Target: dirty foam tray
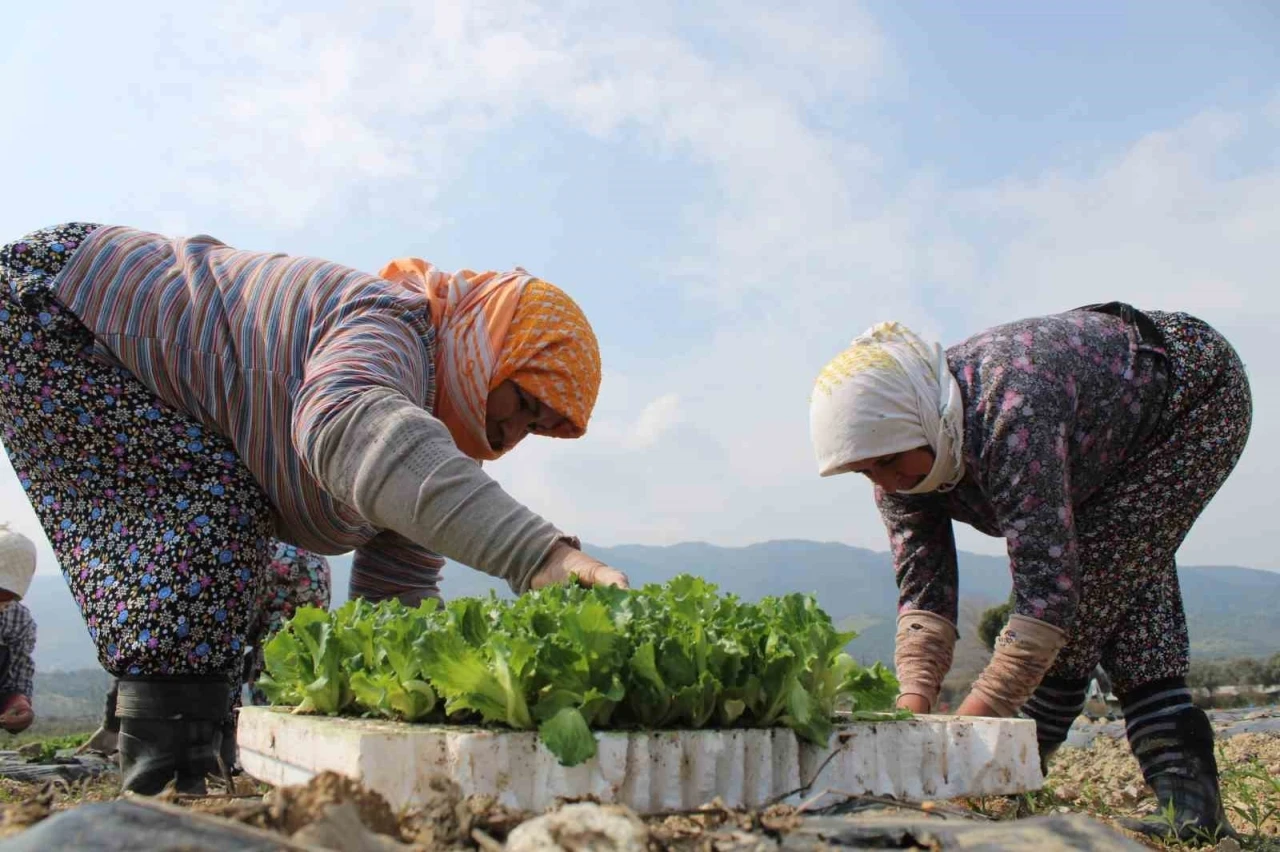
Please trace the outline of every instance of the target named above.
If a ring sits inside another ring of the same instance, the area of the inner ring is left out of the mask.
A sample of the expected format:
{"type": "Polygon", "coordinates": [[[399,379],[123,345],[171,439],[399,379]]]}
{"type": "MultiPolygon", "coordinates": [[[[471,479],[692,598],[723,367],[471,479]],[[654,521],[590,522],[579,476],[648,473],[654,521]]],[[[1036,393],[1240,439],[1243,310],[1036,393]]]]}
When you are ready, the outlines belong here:
{"type": "Polygon", "coordinates": [[[537,734],[470,727],[411,725],[387,721],[294,715],[282,708],[245,707],[241,709],[238,738],[241,765],[256,779],[277,785],[302,783],[328,769],[358,779],[398,808],[423,803],[429,776],[442,773],[453,778],[466,794],[491,794],[506,806],[541,811],[563,798],[593,797],[599,801],[625,804],[641,814],[695,808],[718,797],[729,807],[757,807],[776,800],[798,801],[802,789],[810,795],[828,789],[844,793],[888,795],[914,801],[972,795],[1015,794],[1042,786],[1034,724],[1031,720],[922,716],[903,721],[840,724],[825,748],[802,742],[788,729],[679,730],[646,732],[597,732],[598,756],[577,767],[565,767],[540,744],[537,734]]]}

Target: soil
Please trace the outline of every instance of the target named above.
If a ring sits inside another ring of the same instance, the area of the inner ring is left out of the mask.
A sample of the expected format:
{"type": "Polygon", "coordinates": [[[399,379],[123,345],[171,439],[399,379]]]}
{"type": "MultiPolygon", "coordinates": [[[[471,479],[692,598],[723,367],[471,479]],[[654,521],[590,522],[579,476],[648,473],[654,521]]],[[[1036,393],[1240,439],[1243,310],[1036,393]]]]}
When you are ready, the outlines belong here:
{"type": "MultiPolygon", "coordinates": [[[[486,796],[464,797],[455,782],[440,775],[429,782],[425,805],[398,815],[381,796],[336,773],[323,773],[304,786],[268,789],[243,776],[236,779],[234,789],[197,799],[161,794],[172,803],[290,836],[333,815],[335,806],[350,805],[365,828],[387,839],[388,849],[499,851],[515,829],[537,815],[508,810],[486,796]]],[[[1115,827],[1114,819],[1153,811],[1155,803],[1119,730],[1099,730],[1086,748],[1065,748],[1055,757],[1045,790],[1023,796],[904,805],[899,814],[906,817],[932,812],[1000,820],[1059,813],[1088,814],[1115,827]]],[[[1230,734],[1224,724],[1239,725],[1239,720],[1224,720],[1219,727],[1219,760],[1224,798],[1233,825],[1243,835],[1240,847],[1227,840],[1215,847],[1222,852],[1234,849],[1280,851],[1280,730],[1230,734]]],[[[695,811],[644,819],[650,852],[747,848],[776,848],[776,839],[798,825],[803,816],[796,807],[780,805],[758,812],[733,811],[713,802],[695,811]]],[[[73,785],[57,782],[39,787],[0,778],[0,838],[11,836],[57,812],[89,802],[109,800],[119,795],[118,782],[108,777],[73,785]]],[[[553,821],[551,835],[564,849],[584,847],[577,840],[600,833],[583,822],[583,833],[562,824],[570,814],[553,821]]],[[[1270,710],[1260,715],[1273,720],[1280,714],[1270,710]]]]}
{"type": "MultiPolygon", "coordinates": [[[[1149,813],[1155,809],[1155,801],[1125,741],[1099,736],[1087,749],[1065,749],[1055,757],[1051,766],[1048,787],[1057,803],[1073,811],[1104,816],[1131,816],[1149,813]]],[[[1255,843],[1277,845],[1280,840],[1280,731],[1256,734],[1241,734],[1219,742],[1218,759],[1224,803],[1230,820],[1238,831],[1249,834],[1255,843]]]]}
{"type": "MultiPolygon", "coordinates": [[[[1053,758],[1045,789],[1025,796],[964,800],[951,803],[1002,820],[1052,813],[1076,813],[1093,817],[1151,848],[1170,849],[1119,828],[1117,818],[1145,816],[1156,809],[1155,799],[1119,729],[1094,737],[1086,748],[1064,748],[1053,758]]],[[[1229,820],[1242,837],[1243,843],[1237,846],[1235,840],[1184,844],[1181,849],[1258,850],[1280,852],[1280,730],[1224,736],[1225,726],[1218,726],[1218,756],[1222,793],[1229,820]]],[[[1271,720],[1280,718],[1280,711],[1273,710],[1260,714],[1271,720]]]]}
{"type": "Polygon", "coordinates": [[[384,798],[376,792],[364,789],[358,782],[333,772],[323,772],[303,786],[278,788],[271,791],[264,797],[264,803],[269,809],[273,828],[289,835],[320,819],[330,806],[347,802],[353,803],[364,826],[377,833],[398,838],[400,834],[398,818],[384,798]]]}

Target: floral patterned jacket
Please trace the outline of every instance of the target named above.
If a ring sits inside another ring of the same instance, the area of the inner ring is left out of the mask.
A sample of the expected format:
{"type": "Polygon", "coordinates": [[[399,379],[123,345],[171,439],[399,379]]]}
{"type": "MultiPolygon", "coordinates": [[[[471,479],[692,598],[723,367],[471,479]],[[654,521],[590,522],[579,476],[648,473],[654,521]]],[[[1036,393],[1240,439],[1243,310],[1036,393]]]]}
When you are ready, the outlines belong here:
{"type": "Polygon", "coordinates": [[[1168,378],[1162,349],[1145,341],[1129,322],[1108,314],[1082,310],[1023,320],[992,328],[948,349],[949,365],[960,386],[965,406],[965,476],[953,491],[923,495],[887,494],[877,487],[876,500],[889,534],[899,589],[899,612],[920,609],[957,621],[958,578],[952,520],[960,521],[1007,542],[1017,612],[1069,630],[1075,618],[1080,570],[1075,524],[1076,510],[1122,475],[1126,460],[1152,432],[1162,410],[1168,378]]]}

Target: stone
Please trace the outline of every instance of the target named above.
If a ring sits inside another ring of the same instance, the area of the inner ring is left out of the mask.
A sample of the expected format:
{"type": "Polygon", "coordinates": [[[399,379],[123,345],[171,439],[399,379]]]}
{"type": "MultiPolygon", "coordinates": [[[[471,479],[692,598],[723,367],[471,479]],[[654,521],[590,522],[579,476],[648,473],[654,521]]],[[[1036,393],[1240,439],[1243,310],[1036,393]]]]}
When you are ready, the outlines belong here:
{"type": "Polygon", "coordinates": [[[608,852],[647,852],[649,833],[643,822],[628,808],[590,803],[579,803],[565,806],[559,810],[527,821],[511,832],[506,845],[507,852],[608,852]]]}

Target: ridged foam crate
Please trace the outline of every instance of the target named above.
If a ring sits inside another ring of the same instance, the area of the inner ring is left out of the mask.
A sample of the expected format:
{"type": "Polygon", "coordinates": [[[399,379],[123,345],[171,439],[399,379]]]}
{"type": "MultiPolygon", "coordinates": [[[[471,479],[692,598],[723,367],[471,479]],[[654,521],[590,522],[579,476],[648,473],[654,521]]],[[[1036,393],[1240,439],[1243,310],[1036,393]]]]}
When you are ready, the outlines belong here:
{"type": "Polygon", "coordinates": [[[535,732],[515,732],[469,727],[410,725],[386,721],[296,715],[279,708],[246,707],[241,710],[238,738],[241,764],[251,776],[276,786],[301,783],[327,769],[358,779],[398,808],[422,803],[429,775],[440,773],[452,777],[466,794],[491,794],[506,806],[541,811],[563,798],[593,797],[599,801],[624,804],[642,814],[695,808],[718,798],[730,807],[757,807],[776,800],[797,800],[797,790],[886,795],[913,801],[961,796],[1015,794],[1042,786],[1034,724],[1031,720],[933,716],[890,722],[857,722],[839,725],[825,748],[802,742],[788,729],[681,730],[644,732],[597,732],[598,756],[576,767],[564,767],[544,748],[535,732]]]}

